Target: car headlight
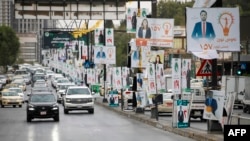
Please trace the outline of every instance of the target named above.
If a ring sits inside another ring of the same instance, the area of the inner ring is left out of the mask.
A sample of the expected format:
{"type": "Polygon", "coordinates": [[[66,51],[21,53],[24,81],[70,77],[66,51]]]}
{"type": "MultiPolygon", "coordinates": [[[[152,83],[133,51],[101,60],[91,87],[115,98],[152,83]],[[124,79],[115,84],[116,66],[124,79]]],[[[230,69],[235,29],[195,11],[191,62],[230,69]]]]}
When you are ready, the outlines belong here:
{"type": "Polygon", "coordinates": [[[94,100],[92,98],[88,98],[87,101],[88,102],[92,102],[94,100]]]}
{"type": "Polygon", "coordinates": [[[70,98],[66,98],[66,102],[70,102],[72,100],[70,98]]]}
{"type": "Polygon", "coordinates": [[[32,111],[35,110],[34,106],[30,104],[28,106],[28,110],[32,111]]]}
{"type": "Polygon", "coordinates": [[[54,104],[52,110],[58,110],[58,104],[54,104]]]}

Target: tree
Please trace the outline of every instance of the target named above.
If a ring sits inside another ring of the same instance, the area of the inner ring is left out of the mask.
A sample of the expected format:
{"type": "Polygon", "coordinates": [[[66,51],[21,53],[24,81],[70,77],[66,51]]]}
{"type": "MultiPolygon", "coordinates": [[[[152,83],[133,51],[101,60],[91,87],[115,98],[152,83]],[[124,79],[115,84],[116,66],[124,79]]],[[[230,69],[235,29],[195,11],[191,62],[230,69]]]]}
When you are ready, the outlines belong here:
{"type": "Polygon", "coordinates": [[[7,66],[9,65],[13,65],[16,61],[18,54],[20,46],[19,39],[16,35],[15,31],[10,27],[6,26],[0,26],[0,65],[5,72],[7,71],[7,66]]]}

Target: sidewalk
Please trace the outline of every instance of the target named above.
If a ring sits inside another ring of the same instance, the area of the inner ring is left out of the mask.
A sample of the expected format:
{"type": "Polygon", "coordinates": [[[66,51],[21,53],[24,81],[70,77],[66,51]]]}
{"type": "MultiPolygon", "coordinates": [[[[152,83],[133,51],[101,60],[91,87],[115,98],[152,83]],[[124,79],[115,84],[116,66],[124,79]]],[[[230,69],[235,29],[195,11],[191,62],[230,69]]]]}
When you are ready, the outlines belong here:
{"type": "Polygon", "coordinates": [[[136,113],[133,111],[122,111],[120,106],[118,107],[111,107],[107,104],[109,103],[104,103],[102,102],[103,98],[101,97],[96,97],[95,104],[100,105],[108,109],[118,113],[129,118],[134,119],[149,125],[153,126],[162,130],[171,132],[176,134],[194,139],[198,141],[223,141],[223,134],[221,133],[209,133],[205,130],[200,130],[202,129],[192,127],[192,126],[188,128],[173,128],[172,126],[172,122],[168,120],[164,120],[160,118],[159,118],[157,122],[155,118],[154,119],[150,117],[150,114],[146,114],[136,113]]]}

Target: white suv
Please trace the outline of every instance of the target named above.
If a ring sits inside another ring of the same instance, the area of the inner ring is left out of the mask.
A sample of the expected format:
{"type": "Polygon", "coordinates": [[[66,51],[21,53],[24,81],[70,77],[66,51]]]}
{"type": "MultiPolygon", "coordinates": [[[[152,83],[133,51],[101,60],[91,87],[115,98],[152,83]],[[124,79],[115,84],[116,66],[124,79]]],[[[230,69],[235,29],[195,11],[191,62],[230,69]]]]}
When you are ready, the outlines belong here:
{"type": "Polygon", "coordinates": [[[76,110],[88,110],[88,114],[89,113],[93,114],[94,112],[94,97],[93,97],[91,92],[89,88],[85,86],[70,86],[66,91],[65,96],[63,96],[63,100],[64,112],[66,114],[68,114],[69,111],[76,110]]]}

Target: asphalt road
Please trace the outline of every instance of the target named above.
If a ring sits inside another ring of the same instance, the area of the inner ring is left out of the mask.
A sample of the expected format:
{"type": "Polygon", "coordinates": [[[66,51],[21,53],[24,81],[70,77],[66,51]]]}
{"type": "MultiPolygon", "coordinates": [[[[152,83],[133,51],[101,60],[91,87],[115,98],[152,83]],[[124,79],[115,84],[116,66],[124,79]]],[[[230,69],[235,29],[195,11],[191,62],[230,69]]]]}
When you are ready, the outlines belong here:
{"type": "Polygon", "coordinates": [[[130,140],[134,141],[137,140],[150,141],[154,140],[161,141],[192,141],[192,139],[187,138],[171,133],[157,129],[151,126],[147,125],[135,120],[127,118],[97,105],[95,107],[95,114],[88,114],[87,111],[73,111],[66,115],[63,112],[62,105],[60,108],[60,122],[54,122],[53,119],[35,119],[30,123],[26,123],[26,112],[25,110],[26,104],[21,108],[16,108],[8,107],[0,109],[0,140],[3,141],[78,141],[82,140],[91,141],[109,141],[107,140],[126,141],[130,140]]]}
{"type": "MultiPolygon", "coordinates": [[[[123,116],[109,110],[98,105],[95,105],[95,114],[90,114],[86,111],[72,111],[67,115],[63,113],[63,108],[60,104],[60,122],[56,122],[52,119],[35,119],[30,123],[26,123],[26,102],[22,108],[14,108],[10,107],[0,108],[0,140],[3,141],[78,141],[82,140],[89,141],[134,141],[138,140],[145,141],[151,141],[155,140],[160,141],[193,141],[192,139],[158,129],[148,125],[132,119],[129,119],[123,116]]],[[[30,87],[28,85],[26,93],[29,93],[30,87]]]]}

